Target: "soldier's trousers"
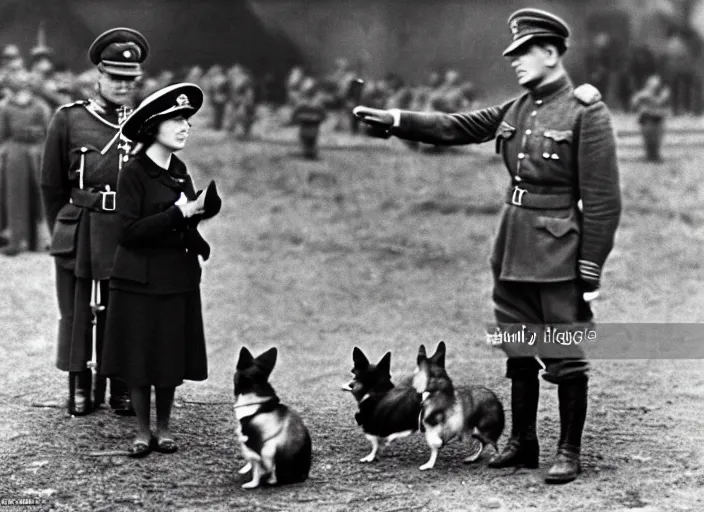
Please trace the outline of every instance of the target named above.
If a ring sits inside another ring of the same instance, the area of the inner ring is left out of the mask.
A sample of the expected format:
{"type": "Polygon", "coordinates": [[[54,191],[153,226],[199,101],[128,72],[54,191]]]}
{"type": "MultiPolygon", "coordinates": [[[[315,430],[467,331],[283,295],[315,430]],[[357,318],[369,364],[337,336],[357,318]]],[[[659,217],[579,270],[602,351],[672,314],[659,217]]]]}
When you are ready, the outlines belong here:
{"type": "Polygon", "coordinates": [[[658,161],[660,158],[660,150],[662,142],[664,129],[663,131],[664,120],[660,119],[648,119],[640,121],[641,131],[643,136],[646,153],[646,158],[650,161],[658,161]]]}
{"type": "MultiPolygon", "coordinates": [[[[92,280],[75,277],[73,270],[64,269],[58,262],[55,266],[56,272],[56,288],[60,317],[59,321],[58,338],[57,366],[61,371],[78,372],[86,370],[87,364],[93,357],[93,344],[92,323],[93,317],[91,306],[92,280]]],[[[100,282],[100,288],[101,302],[105,309],[97,314],[96,339],[96,362],[101,361],[104,336],[106,315],[109,298],[109,281],[105,280],[100,282]]],[[[121,395],[125,393],[122,383],[111,380],[111,395],[121,395]]]]}
{"type": "MultiPolygon", "coordinates": [[[[558,324],[583,324],[592,321],[592,313],[588,304],[583,299],[583,291],[577,280],[546,283],[504,281],[495,277],[493,295],[497,324],[528,324],[535,325],[558,324]]],[[[577,377],[585,376],[589,369],[589,363],[582,357],[568,358],[540,358],[545,367],[544,379],[554,383],[559,383],[577,377]]],[[[506,377],[513,379],[533,379],[541,367],[536,357],[508,357],[506,377]]]]}

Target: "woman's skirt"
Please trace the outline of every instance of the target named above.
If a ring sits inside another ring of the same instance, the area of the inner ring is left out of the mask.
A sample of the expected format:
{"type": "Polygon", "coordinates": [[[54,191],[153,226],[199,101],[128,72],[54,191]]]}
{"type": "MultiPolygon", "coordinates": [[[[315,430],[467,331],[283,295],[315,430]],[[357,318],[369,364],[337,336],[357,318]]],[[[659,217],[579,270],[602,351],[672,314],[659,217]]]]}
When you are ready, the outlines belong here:
{"type": "Polygon", "coordinates": [[[118,377],[132,387],[146,386],[165,387],[174,387],[182,384],[183,380],[201,381],[207,379],[207,362],[200,293],[200,289],[176,294],[140,294],[112,288],[110,293],[104,345],[99,373],[109,377],[118,377]]]}

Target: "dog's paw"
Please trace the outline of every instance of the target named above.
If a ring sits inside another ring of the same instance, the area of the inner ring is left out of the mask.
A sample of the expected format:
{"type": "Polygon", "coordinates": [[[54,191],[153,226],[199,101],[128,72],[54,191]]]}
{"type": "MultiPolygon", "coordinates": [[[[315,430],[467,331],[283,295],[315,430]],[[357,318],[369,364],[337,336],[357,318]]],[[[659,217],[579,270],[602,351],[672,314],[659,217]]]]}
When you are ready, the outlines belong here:
{"type": "Polygon", "coordinates": [[[253,489],[258,487],[259,486],[259,482],[253,480],[249,482],[242,485],[241,487],[244,489],[253,489]]]}
{"type": "Polygon", "coordinates": [[[240,474],[245,474],[252,470],[252,465],[249,461],[246,465],[241,468],[238,472],[240,474]]]}
{"type": "Polygon", "coordinates": [[[420,470],[423,471],[433,469],[434,465],[433,463],[429,462],[428,462],[419,467],[420,470]]]}
{"type": "Polygon", "coordinates": [[[374,455],[370,454],[360,459],[360,462],[367,463],[373,462],[375,459],[374,455]]]}

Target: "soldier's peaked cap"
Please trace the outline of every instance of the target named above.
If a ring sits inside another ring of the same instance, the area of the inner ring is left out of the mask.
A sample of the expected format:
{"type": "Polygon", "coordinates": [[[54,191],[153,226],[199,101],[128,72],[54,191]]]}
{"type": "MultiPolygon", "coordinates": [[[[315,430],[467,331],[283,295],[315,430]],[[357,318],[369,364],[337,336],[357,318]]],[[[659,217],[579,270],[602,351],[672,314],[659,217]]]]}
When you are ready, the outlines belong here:
{"type": "Polygon", "coordinates": [[[141,63],[145,61],[149,53],[149,46],[145,37],[139,32],[130,28],[118,27],[104,32],[97,37],[90,47],[88,52],[90,61],[102,71],[112,75],[135,77],[142,75],[141,63]]]}
{"type": "Polygon", "coordinates": [[[567,47],[567,40],[570,35],[570,30],[566,22],[557,16],[543,10],[530,8],[518,10],[511,15],[508,20],[508,25],[513,37],[512,43],[507,47],[503,53],[504,56],[508,56],[514,53],[521,47],[533,39],[549,37],[562,39],[567,47]]]}
{"type": "Polygon", "coordinates": [[[187,118],[196,113],[202,105],[204,96],[202,89],[193,83],[178,83],[163,88],[153,93],[144,99],[125,122],[122,127],[123,134],[130,139],[137,142],[146,142],[145,129],[154,123],[179,116],[187,118]]]}

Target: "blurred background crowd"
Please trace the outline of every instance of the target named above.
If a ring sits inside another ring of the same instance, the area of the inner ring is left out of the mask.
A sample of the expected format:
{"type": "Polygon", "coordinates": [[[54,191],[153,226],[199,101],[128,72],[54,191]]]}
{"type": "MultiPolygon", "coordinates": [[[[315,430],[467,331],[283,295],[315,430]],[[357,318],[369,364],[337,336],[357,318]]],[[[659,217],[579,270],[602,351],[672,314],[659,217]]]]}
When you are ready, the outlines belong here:
{"type": "MultiPolygon", "coordinates": [[[[304,157],[318,157],[317,140],[322,128],[361,136],[360,127],[350,110],[358,103],[373,107],[453,112],[472,109],[509,98],[519,92],[509,68],[499,55],[508,35],[495,33],[494,26],[505,28],[505,14],[519,5],[502,7],[478,0],[469,7],[440,2],[433,9],[419,2],[418,9],[405,11],[400,25],[398,4],[371,1],[347,13],[344,2],[322,1],[293,17],[293,3],[277,6],[259,1],[187,3],[151,1],[148,8],[162,12],[164,23],[142,28],[143,10],[127,0],[119,13],[127,25],[137,27],[164,48],[152,50],[152,62],[139,82],[135,103],[166,85],[184,81],[196,83],[206,92],[206,127],[245,141],[262,122],[283,128],[297,126],[304,157]],[[223,26],[237,24],[227,35],[238,44],[223,45],[223,26]],[[202,31],[196,17],[205,16],[214,29],[202,31]],[[471,18],[457,16],[463,9],[478,16],[471,18]],[[197,33],[180,36],[174,33],[187,30],[197,33]]],[[[75,65],[86,61],[83,31],[95,20],[114,27],[115,9],[103,1],[91,3],[80,0],[32,3],[0,0],[2,20],[15,20],[3,34],[0,58],[0,252],[8,255],[45,248],[49,233],[42,225],[37,178],[44,136],[53,112],[62,105],[95,96],[98,70],[75,65]],[[10,245],[10,224],[22,242],[10,245]],[[6,42],[12,33],[18,33],[18,43],[6,42]],[[28,45],[28,22],[34,24],[28,45]],[[44,20],[47,13],[55,18],[48,24],[44,20]]],[[[572,77],[598,87],[611,111],[633,115],[641,125],[647,160],[658,161],[665,116],[698,116],[704,113],[704,2],[696,0],[644,0],[638,9],[628,2],[577,2],[565,0],[560,7],[574,12],[568,17],[574,24],[584,15],[584,23],[573,25],[577,47],[568,52],[572,77]]]]}

